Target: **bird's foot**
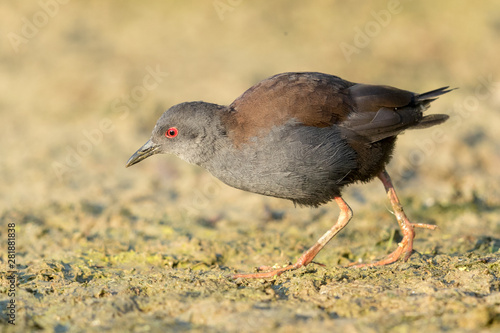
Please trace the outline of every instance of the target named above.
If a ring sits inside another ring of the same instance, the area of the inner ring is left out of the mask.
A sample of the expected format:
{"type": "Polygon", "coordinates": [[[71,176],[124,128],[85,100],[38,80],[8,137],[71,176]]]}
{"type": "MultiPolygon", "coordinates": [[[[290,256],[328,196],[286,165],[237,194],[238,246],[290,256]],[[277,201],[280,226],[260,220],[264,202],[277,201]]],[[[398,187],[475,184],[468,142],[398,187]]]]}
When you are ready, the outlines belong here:
{"type": "Polygon", "coordinates": [[[407,217],[400,202],[393,185],[390,177],[384,169],[378,176],[384,186],[392,206],[394,215],[395,215],[403,235],[403,240],[398,244],[398,248],[384,259],[373,263],[352,263],[347,267],[371,267],[387,265],[396,262],[404,253],[404,261],[407,261],[411,255],[413,250],[413,241],[415,237],[415,228],[423,228],[433,230],[437,228],[437,226],[433,225],[418,223],[411,223],[407,217]]]}
{"type": "Polygon", "coordinates": [[[266,270],[268,272],[261,272],[245,274],[237,274],[233,275],[233,278],[271,278],[278,276],[287,271],[294,270],[312,263],[322,266],[326,266],[324,265],[313,261],[313,260],[322,248],[341,230],[347,225],[352,216],[352,211],[345,201],[340,196],[335,198],[335,200],[339,206],[341,212],[337,221],[318,241],[301,256],[295,264],[290,264],[280,268],[263,266],[258,269],[260,271],[266,270]]]}
{"type": "Polygon", "coordinates": [[[422,228],[434,230],[438,227],[436,225],[432,225],[419,223],[411,223],[406,219],[405,219],[407,223],[404,224],[404,228],[402,228],[404,235],[402,241],[398,244],[398,248],[383,259],[372,263],[351,263],[346,267],[371,267],[382,266],[394,263],[396,261],[404,254],[403,260],[406,262],[411,255],[413,250],[413,240],[415,236],[414,228],[422,228]]]}
{"type": "Polygon", "coordinates": [[[233,275],[234,280],[235,279],[240,278],[272,278],[276,276],[276,277],[287,271],[294,270],[302,266],[295,265],[289,264],[291,265],[283,266],[285,267],[276,268],[276,266],[271,267],[267,266],[262,266],[257,269],[259,271],[256,273],[251,273],[237,274],[233,275]],[[261,272],[264,271],[266,272],[261,272]]]}
{"type": "Polygon", "coordinates": [[[233,278],[272,278],[278,276],[287,271],[295,270],[301,267],[306,266],[310,263],[314,263],[324,267],[325,265],[318,263],[313,261],[314,258],[324,245],[317,243],[309,249],[299,258],[295,264],[290,264],[283,267],[278,268],[275,266],[271,267],[267,266],[262,266],[258,268],[258,271],[265,271],[267,272],[262,272],[243,274],[237,274],[233,275],[233,278]]]}
{"type": "MultiPolygon", "coordinates": [[[[299,268],[308,265],[302,256],[295,264],[291,264],[281,267],[277,267],[277,265],[273,266],[262,266],[257,269],[258,273],[238,274],[233,275],[233,278],[272,278],[278,276],[287,271],[295,270],[299,268]]],[[[326,267],[326,265],[316,262],[312,261],[308,263],[316,264],[323,267],[326,267]]]]}

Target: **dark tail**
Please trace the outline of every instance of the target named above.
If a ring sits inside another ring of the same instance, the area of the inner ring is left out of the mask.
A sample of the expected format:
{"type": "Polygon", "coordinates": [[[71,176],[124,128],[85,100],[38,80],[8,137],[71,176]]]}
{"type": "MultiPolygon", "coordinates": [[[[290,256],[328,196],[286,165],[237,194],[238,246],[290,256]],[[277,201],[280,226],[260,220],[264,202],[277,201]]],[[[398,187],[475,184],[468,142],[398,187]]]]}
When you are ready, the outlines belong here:
{"type": "MultiPolygon", "coordinates": [[[[424,111],[429,107],[431,102],[435,100],[440,96],[454,90],[458,88],[449,89],[449,85],[445,87],[440,88],[421,94],[415,96],[415,102],[423,106],[424,111]]],[[[411,127],[411,129],[419,129],[426,128],[443,123],[445,121],[450,117],[445,114],[433,114],[425,116],[421,119],[417,125],[411,127]]]]}
{"type": "Polygon", "coordinates": [[[423,103],[427,102],[429,103],[436,99],[440,96],[451,91],[452,91],[458,88],[455,88],[449,89],[449,86],[444,87],[440,88],[421,94],[415,96],[415,102],[419,102],[423,103]]]}

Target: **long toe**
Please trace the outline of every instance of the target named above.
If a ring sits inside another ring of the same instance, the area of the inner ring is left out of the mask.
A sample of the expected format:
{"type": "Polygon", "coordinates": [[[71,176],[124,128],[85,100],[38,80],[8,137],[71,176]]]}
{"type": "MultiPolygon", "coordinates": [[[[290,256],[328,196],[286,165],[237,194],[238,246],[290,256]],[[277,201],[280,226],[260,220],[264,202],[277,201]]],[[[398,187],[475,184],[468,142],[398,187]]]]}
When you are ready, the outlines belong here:
{"type": "MultiPolygon", "coordinates": [[[[255,278],[272,278],[276,276],[278,276],[287,271],[294,270],[300,267],[296,267],[296,265],[289,265],[284,267],[264,272],[250,273],[237,274],[233,275],[233,279],[242,278],[248,279],[255,278]]],[[[258,269],[266,269],[270,267],[264,266],[263,266],[258,269]]]]}
{"type": "Polygon", "coordinates": [[[387,257],[381,260],[371,263],[352,263],[347,266],[349,267],[371,267],[382,266],[391,264],[395,262],[404,255],[404,261],[407,261],[411,254],[413,250],[413,240],[415,235],[414,232],[404,235],[403,240],[398,244],[398,248],[387,256],[387,257]]]}

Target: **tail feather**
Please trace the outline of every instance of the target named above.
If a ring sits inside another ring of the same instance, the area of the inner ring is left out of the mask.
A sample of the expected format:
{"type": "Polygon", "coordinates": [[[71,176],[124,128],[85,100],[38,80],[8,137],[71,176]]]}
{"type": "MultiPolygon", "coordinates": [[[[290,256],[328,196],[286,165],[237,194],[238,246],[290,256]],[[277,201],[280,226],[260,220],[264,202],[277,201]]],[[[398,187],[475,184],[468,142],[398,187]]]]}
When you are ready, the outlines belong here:
{"type": "MultiPolygon", "coordinates": [[[[449,86],[445,86],[425,93],[419,94],[415,96],[415,101],[422,106],[422,112],[426,110],[430,107],[430,103],[436,100],[440,96],[458,88],[453,88],[449,89],[449,86]]],[[[423,117],[418,123],[410,127],[412,129],[421,129],[426,128],[443,123],[445,121],[450,117],[445,114],[432,114],[423,117]]]]}
{"type": "Polygon", "coordinates": [[[444,122],[449,118],[449,116],[445,114],[433,114],[425,116],[419,121],[419,123],[409,128],[414,129],[421,129],[426,128],[443,123],[444,122]]]}
{"type": "Polygon", "coordinates": [[[449,86],[445,86],[425,93],[419,94],[415,96],[415,101],[418,102],[426,102],[430,103],[438,97],[444,94],[452,91],[458,88],[455,88],[449,89],[449,86]]]}
{"type": "Polygon", "coordinates": [[[440,88],[421,94],[415,94],[410,92],[398,90],[394,88],[382,86],[357,85],[351,91],[351,96],[354,96],[355,101],[359,111],[354,113],[346,120],[342,121],[340,125],[344,134],[348,139],[365,143],[377,142],[386,138],[396,136],[406,129],[420,129],[429,127],[440,124],[447,120],[449,116],[445,114],[433,114],[424,116],[423,112],[430,107],[430,103],[435,100],[440,96],[453,90],[448,86],[440,88]]]}

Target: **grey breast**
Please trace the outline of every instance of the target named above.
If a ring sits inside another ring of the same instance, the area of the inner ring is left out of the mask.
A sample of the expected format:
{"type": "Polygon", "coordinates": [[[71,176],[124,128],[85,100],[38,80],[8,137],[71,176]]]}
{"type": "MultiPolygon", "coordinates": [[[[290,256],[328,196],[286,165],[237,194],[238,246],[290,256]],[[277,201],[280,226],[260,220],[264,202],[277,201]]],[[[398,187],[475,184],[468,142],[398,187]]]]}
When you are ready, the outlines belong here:
{"type": "Polygon", "coordinates": [[[292,200],[299,203],[305,203],[325,197],[322,201],[329,199],[338,192],[342,180],[356,165],[356,153],[340,135],[340,131],[336,126],[321,128],[305,126],[291,120],[287,124],[273,127],[269,133],[262,137],[254,137],[238,149],[231,145],[226,145],[217,151],[216,155],[205,167],[215,176],[230,186],[248,191],[292,200]]]}

